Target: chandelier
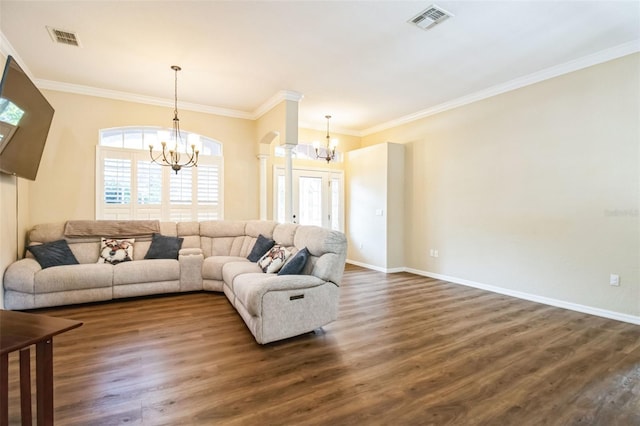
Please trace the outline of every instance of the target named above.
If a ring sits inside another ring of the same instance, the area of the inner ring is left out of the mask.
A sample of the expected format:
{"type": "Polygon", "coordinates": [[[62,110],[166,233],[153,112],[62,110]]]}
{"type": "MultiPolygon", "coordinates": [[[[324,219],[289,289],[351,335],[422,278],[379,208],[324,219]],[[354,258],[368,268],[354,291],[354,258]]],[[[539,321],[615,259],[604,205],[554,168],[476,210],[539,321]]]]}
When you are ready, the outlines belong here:
{"type": "Polygon", "coordinates": [[[313,143],[314,149],[315,147],[316,158],[326,160],[328,163],[335,158],[335,151],[338,144],[338,139],[330,139],[329,128],[329,121],[331,117],[330,115],[326,115],[327,123],[326,148],[325,152],[321,156],[320,149],[320,144],[317,140],[313,143]]]}
{"type": "Polygon", "coordinates": [[[181,142],[181,137],[178,114],[177,103],[177,74],[182,68],[174,64],[171,69],[175,71],[175,86],[174,107],[173,130],[172,136],[174,144],[173,149],[167,149],[167,142],[161,141],[162,153],[154,157],[153,152],[153,144],[149,144],[151,162],[164,166],[170,166],[176,173],[183,168],[192,167],[197,166],[199,152],[196,148],[194,143],[190,146],[191,150],[190,154],[185,150],[184,154],[188,156],[187,160],[182,163],[180,161],[181,155],[179,151],[179,142],[181,142]]]}

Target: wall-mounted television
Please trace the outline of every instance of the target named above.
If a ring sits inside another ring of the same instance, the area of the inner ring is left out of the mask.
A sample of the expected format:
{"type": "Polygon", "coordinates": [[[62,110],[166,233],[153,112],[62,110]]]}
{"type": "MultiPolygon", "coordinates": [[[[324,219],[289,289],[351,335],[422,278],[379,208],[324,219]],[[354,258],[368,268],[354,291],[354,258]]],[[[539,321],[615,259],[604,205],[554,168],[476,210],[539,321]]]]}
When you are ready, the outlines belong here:
{"type": "Polygon", "coordinates": [[[35,180],[46,141],[54,114],[54,110],[44,96],[17,63],[12,56],[8,56],[0,84],[0,172],[7,173],[31,180],[35,180]]]}

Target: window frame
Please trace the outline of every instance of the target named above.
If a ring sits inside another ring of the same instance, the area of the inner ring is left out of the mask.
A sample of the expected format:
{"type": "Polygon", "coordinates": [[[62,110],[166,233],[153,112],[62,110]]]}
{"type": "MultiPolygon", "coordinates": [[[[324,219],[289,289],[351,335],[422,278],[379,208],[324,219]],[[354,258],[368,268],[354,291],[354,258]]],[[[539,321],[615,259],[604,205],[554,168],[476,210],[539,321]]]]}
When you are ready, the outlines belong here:
{"type": "Polygon", "coordinates": [[[192,175],[190,203],[171,203],[171,175],[175,173],[170,167],[160,166],[161,176],[160,204],[150,204],[140,203],[138,199],[138,167],[140,162],[151,163],[148,150],[108,146],[101,145],[103,131],[141,132],[151,129],[161,131],[166,129],[145,127],[123,127],[119,128],[102,129],[100,133],[99,142],[96,147],[95,168],[95,216],[97,220],[106,219],[126,220],[155,219],[162,221],[197,221],[214,219],[219,220],[224,219],[224,160],[222,155],[222,144],[210,138],[199,136],[219,145],[220,155],[199,155],[198,167],[184,168],[177,173],[183,173],[188,170],[192,175]],[[104,161],[109,158],[130,160],[130,202],[126,204],[110,204],[105,201],[105,174],[104,161]],[[200,186],[198,180],[198,176],[205,177],[204,173],[197,172],[213,166],[212,174],[205,175],[217,181],[213,187],[205,185],[206,189],[217,195],[217,202],[202,204],[198,203],[200,186]]]}

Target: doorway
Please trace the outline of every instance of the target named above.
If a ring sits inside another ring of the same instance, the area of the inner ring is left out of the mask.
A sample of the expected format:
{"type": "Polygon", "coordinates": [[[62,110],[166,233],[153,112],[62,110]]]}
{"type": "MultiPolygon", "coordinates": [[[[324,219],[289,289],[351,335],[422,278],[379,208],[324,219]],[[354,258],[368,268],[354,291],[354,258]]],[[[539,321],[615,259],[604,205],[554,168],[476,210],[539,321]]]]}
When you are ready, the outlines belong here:
{"type": "Polygon", "coordinates": [[[343,171],[303,169],[294,168],[292,172],[293,178],[293,216],[289,221],[285,216],[285,172],[283,167],[274,167],[274,217],[279,223],[290,222],[306,225],[313,225],[340,231],[344,231],[344,186],[343,171]]]}

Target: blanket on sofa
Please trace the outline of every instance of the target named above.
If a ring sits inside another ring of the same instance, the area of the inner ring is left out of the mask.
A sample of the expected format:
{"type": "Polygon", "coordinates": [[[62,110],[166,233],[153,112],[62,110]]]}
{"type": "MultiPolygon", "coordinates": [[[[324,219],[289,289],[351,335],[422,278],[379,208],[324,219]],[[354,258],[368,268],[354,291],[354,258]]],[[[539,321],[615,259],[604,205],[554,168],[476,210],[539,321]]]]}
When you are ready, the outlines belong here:
{"type": "Polygon", "coordinates": [[[158,220],[77,220],[75,221],[67,221],[64,230],[64,235],[68,238],[109,236],[111,238],[140,237],[149,236],[155,233],[160,233],[160,224],[158,220]]]}

